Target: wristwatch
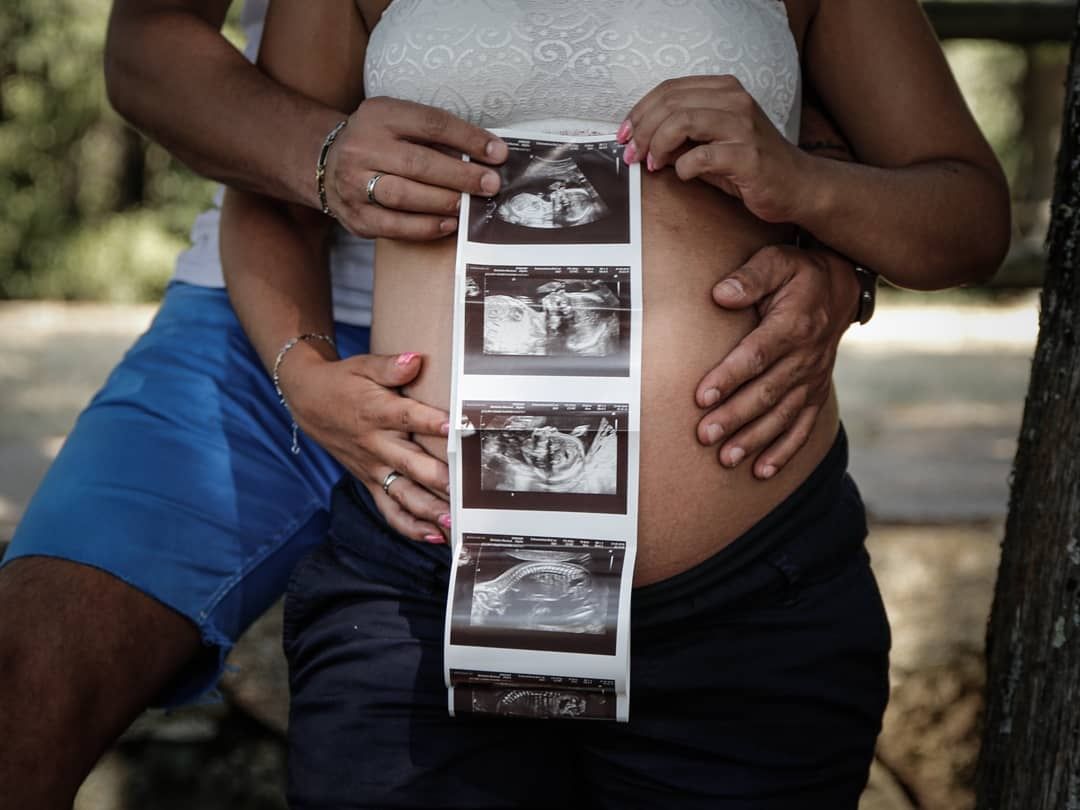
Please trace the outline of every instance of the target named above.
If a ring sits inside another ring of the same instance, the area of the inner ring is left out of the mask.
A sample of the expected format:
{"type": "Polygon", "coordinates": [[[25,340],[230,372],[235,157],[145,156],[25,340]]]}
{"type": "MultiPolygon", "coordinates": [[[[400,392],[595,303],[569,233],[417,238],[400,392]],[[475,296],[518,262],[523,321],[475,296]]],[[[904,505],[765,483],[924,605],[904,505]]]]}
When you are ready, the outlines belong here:
{"type": "Polygon", "coordinates": [[[855,265],[854,270],[859,286],[858,307],[853,321],[864,325],[870,320],[875,310],[878,273],[859,266],[855,265]]]}

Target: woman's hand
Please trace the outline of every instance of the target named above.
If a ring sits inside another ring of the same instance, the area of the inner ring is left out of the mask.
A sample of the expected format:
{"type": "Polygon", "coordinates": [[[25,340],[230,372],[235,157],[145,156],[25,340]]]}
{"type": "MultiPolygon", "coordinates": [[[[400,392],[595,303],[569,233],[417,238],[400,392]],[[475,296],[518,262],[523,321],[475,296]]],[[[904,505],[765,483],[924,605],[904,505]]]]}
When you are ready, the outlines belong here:
{"type": "Polygon", "coordinates": [[[681,180],[698,178],[743,201],[750,213],[767,222],[793,222],[803,203],[807,157],[779,131],[737,79],[730,75],[685,77],[662,82],[635,105],[617,135],[618,140],[626,144],[624,159],[629,163],[643,161],[650,172],[672,165],[681,180]]]}
{"type": "Polygon", "coordinates": [[[791,246],[767,246],[712,289],[715,303],[734,310],[756,305],[761,321],[700,383],[695,394],[699,406],[713,409],[700,420],[696,434],[704,445],[721,445],[717,456],[723,465],[731,467],[763,450],[754,462],[754,475],[764,480],[773,477],[807,441],[829,393],[837,348],[857,309],[859,287],[851,262],[827,249],[802,250],[791,246]]]}
{"type": "Polygon", "coordinates": [[[411,440],[411,435],[448,436],[448,414],[405,397],[392,390],[413,380],[422,368],[421,357],[412,353],[393,356],[360,355],[342,360],[334,359],[325,347],[300,342],[281,366],[280,384],[297,424],[308,436],[324,448],[367,487],[385,518],[394,529],[413,540],[442,543],[450,525],[450,509],[447,500],[449,481],[448,466],[411,440]],[[381,485],[390,471],[401,473],[385,493],[381,485]]]}
{"type": "Polygon", "coordinates": [[[329,208],[349,231],[360,236],[420,240],[436,239],[456,230],[461,192],[485,196],[495,195],[500,186],[499,174],[483,164],[500,164],[508,154],[504,141],[442,109],[385,97],[375,97],[362,102],[332,145],[327,158],[326,192],[329,208]],[[368,198],[368,182],[377,174],[381,174],[374,191],[375,205],[368,198]],[[463,162],[458,155],[466,152],[475,162],[463,162]]]}

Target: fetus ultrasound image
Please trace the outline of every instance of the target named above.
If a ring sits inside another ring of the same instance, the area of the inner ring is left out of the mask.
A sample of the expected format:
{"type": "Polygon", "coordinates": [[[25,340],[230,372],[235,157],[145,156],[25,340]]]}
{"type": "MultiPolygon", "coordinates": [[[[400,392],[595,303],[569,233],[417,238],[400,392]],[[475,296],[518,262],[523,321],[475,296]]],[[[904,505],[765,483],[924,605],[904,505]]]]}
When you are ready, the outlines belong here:
{"type": "Polygon", "coordinates": [[[629,240],[629,172],[621,157],[623,147],[614,141],[574,144],[508,138],[509,157],[498,169],[502,182],[500,190],[493,198],[474,196],[470,199],[469,240],[476,242],[502,244],[626,244],[629,240]]]}
{"type": "Polygon", "coordinates": [[[590,719],[615,720],[617,707],[613,681],[590,678],[543,676],[451,670],[451,682],[454,688],[454,709],[456,714],[474,713],[508,717],[542,719],[590,719]]]}
{"type": "Polygon", "coordinates": [[[587,403],[465,403],[462,446],[464,478],[463,497],[465,508],[525,509],[625,513],[626,502],[628,406],[587,403]]]}
{"type": "Polygon", "coordinates": [[[629,376],[630,316],[631,312],[630,271],[628,267],[545,267],[469,265],[467,269],[465,292],[465,373],[538,375],[629,376]]]}
{"type": "Polygon", "coordinates": [[[455,687],[455,712],[538,719],[593,719],[616,720],[616,702],[614,696],[601,693],[534,688],[494,688],[490,689],[463,687],[455,687]]]}
{"type": "Polygon", "coordinates": [[[626,544],[614,541],[465,534],[458,556],[451,629],[451,643],[464,645],[558,651],[605,655],[615,655],[619,589],[626,544]]]}

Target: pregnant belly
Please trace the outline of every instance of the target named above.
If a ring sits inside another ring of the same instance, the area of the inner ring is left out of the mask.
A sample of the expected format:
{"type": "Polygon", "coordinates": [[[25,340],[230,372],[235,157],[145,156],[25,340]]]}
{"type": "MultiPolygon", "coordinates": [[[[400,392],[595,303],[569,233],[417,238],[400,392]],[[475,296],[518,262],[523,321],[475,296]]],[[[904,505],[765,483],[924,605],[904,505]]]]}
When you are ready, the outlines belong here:
{"type": "MultiPolygon", "coordinates": [[[[668,171],[643,178],[643,247],[644,325],[642,344],[642,414],[638,557],[634,583],[645,584],[676,574],[709,557],[755,523],[805,479],[830,446],[837,428],[836,402],[831,398],[804,450],[779,474],[766,483],[752,478],[752,456],[733,470],[720,467],[715,450],[698,444],[695,429],[703,413],[693,400],[697,383],[757,323],[754,311],[723,311],[712,302],[710,289],[762,246],[786,240],[786,230],[755,220],[737,202],[702,184],[684,184],[668,171]]],[[[424,244],[382,241],[377,245],[372,351],[382,354],[416,351],[424,355],[424,371],[406,393],[418,400],[446,409],[449,401],[454,247],[453,239],[424,244]]],[[[511,320],[517,331],[499,339],[519,341],[525,354],[530,341],[530,313],[511,320]]],[[[605,325],[601,322],[577,336],[578,340],[604,342],[605,325]]],[[[445,442],[431,441],[424,446],[445,458],[445,442]]]]}

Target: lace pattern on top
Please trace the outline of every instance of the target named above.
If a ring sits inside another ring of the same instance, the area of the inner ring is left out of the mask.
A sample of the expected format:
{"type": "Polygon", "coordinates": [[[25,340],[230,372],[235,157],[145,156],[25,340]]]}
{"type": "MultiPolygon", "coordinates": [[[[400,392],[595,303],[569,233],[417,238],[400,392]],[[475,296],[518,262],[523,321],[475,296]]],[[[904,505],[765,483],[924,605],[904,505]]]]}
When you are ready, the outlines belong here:
{"type": "Polygon", "coordinates": [[[703,74],[733,75],[738,78],[781,132],[794,142],[798,135],[800,80],[799,57],[781,0],[452,0],[393,0],[372,32],[364,65],[366,96],[390,96],[440,107],[483,127],[495,127],[553,118],[608,122],[617,125],[641,97],[664,79],[703,74]]]}

